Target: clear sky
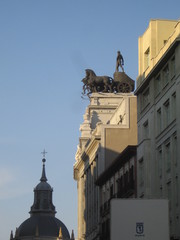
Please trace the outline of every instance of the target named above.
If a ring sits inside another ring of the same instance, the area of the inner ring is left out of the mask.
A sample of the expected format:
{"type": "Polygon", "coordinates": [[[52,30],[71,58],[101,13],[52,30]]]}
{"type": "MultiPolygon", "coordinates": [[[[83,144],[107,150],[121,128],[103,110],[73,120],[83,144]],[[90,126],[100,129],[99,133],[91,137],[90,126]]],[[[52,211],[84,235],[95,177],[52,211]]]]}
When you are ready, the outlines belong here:
{"type": "Polygon", "coordinates": [[[75,155],[80,134],[79,127],[82,122],[85,109],[89,102],[81,98],[82,85],[81,80],[85,75],[85,68],[93,69],[97,75],[107,75],[112,77],[115,70],[115,65],[117,50],[121,51],[125,61],[125,71],[134,81],[138,74],[138,38],[147,29],[150,19],[158,18],[179,20],[180,16],[180,0],[167,1],[156,0],[128,0],[124,1],[118,0],[37,0],[0,0],[0,7],[0,240],[9,239],[10,231],[13,230],[29,217],[28,213],[33,202],[33,188],[38,184],[42,171],[41,153],[45,148],[47,152],[46,173],[48,181],[54,190],[53,201],[57,211],[56,217],[62,220],[70,231],[74,228],[77,237],[77,186],[73,178],[73,165],[75,161],[75,155]]]}

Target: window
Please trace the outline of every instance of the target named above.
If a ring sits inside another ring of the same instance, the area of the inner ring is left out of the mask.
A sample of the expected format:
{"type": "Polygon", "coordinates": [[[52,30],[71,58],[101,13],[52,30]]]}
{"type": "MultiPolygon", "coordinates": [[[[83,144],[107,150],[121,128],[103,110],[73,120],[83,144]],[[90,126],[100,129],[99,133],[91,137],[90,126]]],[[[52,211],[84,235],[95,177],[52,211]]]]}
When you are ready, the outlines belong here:
{"type": "Polygon", "coordinates": [[[123,177],[121,176],[118,180],[118,192],[117,196],[120,197],[123,195],[123,177]]]}
{"type": "Polygon", "coordinates": [[[104,239],[109,240],[110,240],[110,219],[107,219],[106,222],[106,234],[104,239]]]}
{"type": "Polygon", "coordinates": [[[104,204],[106,200],[106,197],[105,190],[106,192],[105,185],[103,185],[102,190],[102,204],[104,204]]]}
{"type": "Polygon", "coordinates": [[[167,127],[170,121],[170,109],[169,98],[164,104],[164,127],[167,127]]]}
{"type": "Polygon", "coordinates": [[[164,197],[163,196],[163,188],[161,184],[160,189],[160,198],[164,197]]]}
{"type": "Polygon", "coordinates": [[[161,179],[162,177],[162,149],[160,146],[158,149],[157,155],[158,169],[158,175],[161,179]]]}
{"type": "Polygon", "coordinates": [[[129,177],[129,173],[127,170],[124,175],[124,190],[127,191],[128,191],[128,187],[129,177]]]}
{"type": "Polygon", "coordinates": [[[155,79],[155,96],[156,96],[160,93],[161,89],[161,75],[159,74],[155,79]]]}
{"type": "Polygon", "coordinates": [[[116,179],[115,184],[114,190],[116,195],[117,195],[118,191],[118,179],[116,179]]]}
{"type": "Polygon", "coordinates": [[[171,99],[172,101],[171,100],[172,112],[171,110],[172,114],[172,119],[173,121],[176,117],[176,93],[175,91],[172,95],[171,99]]]}
{"type": "Polygon", "coordinates": [[[161,109],[160,107],[157,111],[157,134],[159,134],[162,130],[162,118],[161,113],[161,109]]]}
{"type": "Polygon", "coordinates": [[[175,55],[171,60],[171,77],[172,79],[175,75],[175,55]]]}
{"type": "Polygon", "coordinates": [[[149,101],[149,88],[148,88],[143,92],[142,97],[142,109],[143,109],[148,105],[149,101]]]}
{"type": "Polygon", "coordinates": [[[166,167],[166,171],[169,172],[171,171],[171,161],[170,146],[170,142],[168,142],[165,146],[165,155],[166,167]]]}
{"type": "Polygon", "coordinates": [[[106,226],[104,221],[102,224],[102,239],[105,239],[106,237],[106,226]]]}
{"type": "Polygon", "coordinates": [[[177,165],[177,139],[176,132],[173,136],[173,140],[171,141],[173,141],[172,146],[173,162],[176,167],[177,165]]]}
{"type": "Polygon", "coordinates": [[[144,139],[147,139],[149,136],[149,130],[148,121],[146,121],[143,125],[143,135],[144,139]]]}
{"type": "Polygon", "coordinates": [[[171,182],[168,182],[167,185],[167,197],[169,201],[169,209],[171,210],[172,203],[172,199],[171,186],[171,182]]]}
{"type": "Polygon", "coordinates": [[[142,157],[139,161],[139,184],[141,187],[144,186],[144,162],[142,157]]]}
{"type": "Polygon", "coordinates": [[[131,190],[132,189],[134,189],[134,166],[131,166],[130,171],[129,180],[131,190]]]}
{"type": "Polygon", "coordinates": [[[148,48],[145,53],[144,56],[144,65],[145,69],[149,67],[150,63],[150,48],[148,48]]]}
{"type": "Polygon", "coordinates": [[[164,87],[168,84],[169,78],[169,67],[167,64],[166,66],[163,70],[163,83],[164,87]]]}
{"type": "Polygon", "coordinates": [[[113,183],[110,187],[110,198],[113,198],[114,191],[113,190],[113,183]]]}

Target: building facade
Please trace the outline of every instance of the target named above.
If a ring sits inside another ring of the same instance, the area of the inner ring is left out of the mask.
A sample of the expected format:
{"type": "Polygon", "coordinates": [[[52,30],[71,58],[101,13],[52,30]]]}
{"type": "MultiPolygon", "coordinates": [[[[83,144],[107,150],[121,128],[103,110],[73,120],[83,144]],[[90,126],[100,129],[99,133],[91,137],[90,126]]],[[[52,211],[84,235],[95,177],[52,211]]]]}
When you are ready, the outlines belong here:
{"type": "Polygon", "coordinates": [[[101,203],[100,194],[101,196],[100,188],[96,183],[97,179],[110,167],[112,163],[125,148],[129,145],[137,145],[137,109],[136,96],[131,93],[93,93],[90,97],[90,103],[86,110],[84,117],[84,121],[80,127],[81,135],[79,139],[79,143],[76,155],[76,161],[74,165],[74,178],[77,182],[78,200],[78,240],[86,239],[90,240],[95,239],[99,239],[102,237],[101,233],[102,223],[102,217],[100,213],[101,203]]]}
{"type": "Polygon", "coordinates": [[[151,20],[147,29],[143,35],[139,39],[139,72],[137,80],[137,88],[135,92],[137,96],[138,116],[138,137],[137,160],[137,197],[144,198],[169,198],[169,203],[170,233],[172,239],[180,239],[180,175],[180,122],[180,22],[167,20],[151,20]]]}
{"type": "Polygon", "coordinates": [[[116,198],[136,198],[136,192],[137,188],[136,187],[136,150],[137,146],[132,146],[128,145],[119,155],[112,163],[97,179],[96,183],[99,187],[100,195],[100,219],[99,223],[100,227],[100,240],[110,240],[110,203],[111,199],[116,198]]]}

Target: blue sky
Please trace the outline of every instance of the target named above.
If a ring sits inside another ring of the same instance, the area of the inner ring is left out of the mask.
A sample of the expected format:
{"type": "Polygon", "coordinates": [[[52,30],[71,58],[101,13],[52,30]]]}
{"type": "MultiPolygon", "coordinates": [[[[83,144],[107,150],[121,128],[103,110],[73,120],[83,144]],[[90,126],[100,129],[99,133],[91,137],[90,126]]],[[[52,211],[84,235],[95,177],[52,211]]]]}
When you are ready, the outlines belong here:
{"type": "Polygon", "coordinates": [[[79,127],[82,122],[85,109],[89,102],[81,98],[82,85],[81,80],[85,75],[85,68],[92,68],[97,75],[107,75],[112,77],[115,70],[115,65],[117,50],[122,52],[125,62],[125,71],[134,81],[138,74],[138,38],[148,27],[149,20],[154,18],[173,19],[180,19],[180,0],[165,1],[158,0],[145,1],[141,0],[133,1],[79,0],[75,1],[59,0],[48,1],[44,0],[0,0],[0,117],[0,240],[9,239],[10,232],[20,225],[29,215],[30,207],[33,203],[33,189],[38,183],[41,175],[42,163],[42,157],[41,153],[45,148],[47,152],[46,172],[48,180],[54,190],[53,201],[57,211],[56,217],[62,220],[70,231],[74,229],[77,237],[77,188],[76,183],[73,179],[73,168],[79,135],[79,127]]]}

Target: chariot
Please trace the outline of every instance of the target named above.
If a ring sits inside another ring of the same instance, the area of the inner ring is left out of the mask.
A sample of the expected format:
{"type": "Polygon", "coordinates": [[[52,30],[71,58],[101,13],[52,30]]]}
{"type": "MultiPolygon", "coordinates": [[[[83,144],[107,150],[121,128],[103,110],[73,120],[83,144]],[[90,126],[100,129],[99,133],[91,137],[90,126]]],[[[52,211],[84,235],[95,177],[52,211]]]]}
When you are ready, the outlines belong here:
{"type": "Polygon", "coordinates": [[[113,92],[128,93],[132,92],[133,90],[134,92],[134,80],[132,80],[129,76],[124,73],[126,72],[115,72],[114,75],[114,80],[112,82],[112,86],[113,92]]]}

